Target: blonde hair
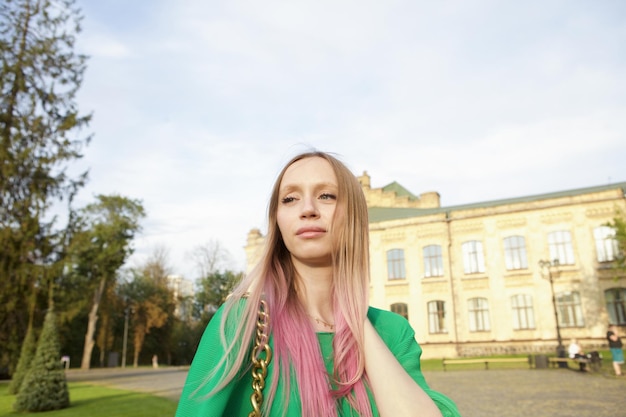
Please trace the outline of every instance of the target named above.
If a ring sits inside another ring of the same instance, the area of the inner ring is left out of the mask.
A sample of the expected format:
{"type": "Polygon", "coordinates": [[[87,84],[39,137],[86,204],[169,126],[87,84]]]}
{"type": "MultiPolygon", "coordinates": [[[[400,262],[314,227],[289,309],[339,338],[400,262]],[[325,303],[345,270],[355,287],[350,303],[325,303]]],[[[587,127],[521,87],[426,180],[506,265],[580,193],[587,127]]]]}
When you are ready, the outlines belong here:
{"type": "Polygon", "coordinates": [[[369,270],[369,244],[367,204],[358,180],[342,162],[328,153],[313,151],[297,155],[288,162],[277,177],[270,199],[268,213],[268,232],[260,261],[235,289],[231,297],[227,300],[221,324],[221,338],[226,354],[209,378],[220,378],[220,382],[212,392],[214,394],[230,382],[249,363],[244,363],[250,350],[260,301],[264,297],[267,303],[270,316],[270,328],[274,349],[274,372],[264,404],[265,412],[269,410],[275,397],[278,378],[281,377],[288,396],[291,366],[296,376],[304,417],[336,417],[336,400],[344,396],[361,415],[371,417],[372,413],[367,392],[364,365],[363,335],[368,306],[369,270]],[[277,223],[278,195],[282,179],[287,169],[294,163],[303,159],[316,157],[324,159],[330,164],[336,176],[338,188],[337,204],[331,228],[333,239],[332,263],[333,269],[332,291],[335,327],[333,343],[334,369],[332,376],[327,375],[316,333],[296,294],[296,274],[289,252],[284,243],[277,223]],[[247,300],[241,308],[234,308],[246,296],[247,300]]]}

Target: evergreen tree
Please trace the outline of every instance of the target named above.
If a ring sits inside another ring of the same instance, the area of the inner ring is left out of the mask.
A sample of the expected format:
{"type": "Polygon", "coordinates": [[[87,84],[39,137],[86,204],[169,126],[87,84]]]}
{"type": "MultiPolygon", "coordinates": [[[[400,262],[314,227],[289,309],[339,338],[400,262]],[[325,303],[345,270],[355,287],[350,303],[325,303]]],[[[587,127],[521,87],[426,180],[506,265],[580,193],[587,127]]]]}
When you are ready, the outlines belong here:
{"type": "Polygon", "coordinates": [[[27,373],[30,368],[36,352],[37,346],[35,335],[32,325],[29,325],[27,331],[22,347],[16,370],[12,376],[12,379],[9,385],[8,390],[9,394],[17,394],[19,391],[22,383],[27,373]]]}
{"type": "Polygon", "coordinates": [[[56,317],[52,307],[47,312],[33,362],[25,377],[14,404],[14,410],[22,412],[45,411],[61,409],[68,407],[70,403],[66,377],[60,358],[60,347],[56,317]]]}
{"type": "Polygon", "coordinates": [[[29,301],[32,294],[39,287],[46,287],[53,271],[59,272],[62,268],[50,266],[59,263],[63,244],[61,235],[50,218],[50,208],[61,201],[68,202],[86,180],[86,173],[71,178],[66,171],[69,164],[82,156],[82,148],[89,140],[89,135],[79,138],[79,131],[88,124],[90,116],[79,115],[74,98],[81,84],[87,57],[74,52],[75,39],[80,30],[81,17],[74,0],[7,0],[0,3],[0,249],[0,367],[9,366],[11,370],[17,361],[29,317],[29,301]]]}

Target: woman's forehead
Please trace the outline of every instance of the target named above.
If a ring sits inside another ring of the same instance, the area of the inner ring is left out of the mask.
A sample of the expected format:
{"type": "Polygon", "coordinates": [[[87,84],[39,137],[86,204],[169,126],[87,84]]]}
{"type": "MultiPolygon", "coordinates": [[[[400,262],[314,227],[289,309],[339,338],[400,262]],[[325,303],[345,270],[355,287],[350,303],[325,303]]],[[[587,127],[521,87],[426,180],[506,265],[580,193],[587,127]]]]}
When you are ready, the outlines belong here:
{"type": "Polygon", "coordinates": [[[296,161],[287,168],[281,180],[280,189],[293,186],[309,184],[316,184],[337,185],[337,179],[333,168],[329,162],[323,158],[317,157],[311,157],[296,161]]]}

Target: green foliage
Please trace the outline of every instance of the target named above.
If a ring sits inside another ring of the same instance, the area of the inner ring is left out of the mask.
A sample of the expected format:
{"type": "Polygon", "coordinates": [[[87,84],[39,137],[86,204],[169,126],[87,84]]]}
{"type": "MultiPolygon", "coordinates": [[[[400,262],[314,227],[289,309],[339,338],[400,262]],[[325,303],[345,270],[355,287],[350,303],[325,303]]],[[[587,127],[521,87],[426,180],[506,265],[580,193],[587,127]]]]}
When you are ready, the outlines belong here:
{"type": "Polygon", "coordinates": [[[208,323],[214,312],[224,303],[234,287],[241,279],[243,274],[241,272],[237,273],[232,271],[227,270],[222,272],[216,271],[209,274],[197,280],[198,288],[196,295],[196,314],[204,323],[208,323]]]}
{"type": "Polygon", "coordinates": [[[68,389],[64,370],[61,363],[60,346],[55,312],[51,308],[46,315],[42,331],[33,362],[25,377],[16,399],[14,406],[16,411],[45,411],[61,409],[68,407],[70,403],[68,389]]]}
{"type": "Polygon", "coordinates": [[[133,252],[132,242],[135,236],[141,229],[140,222],[145,216],[144,208],[139,201],[118,195],[98,195],[95,202],[78,211],[77,216],[77,225],[68,250],[69,263],[60,285],[59,297],[66,308],[71,309],[72,304],[80,308],[73,313],[77,314],[81,309],[89,309],[88,319],[81,368],[86,369],[90,367],[97,321],[101,303],[106,302],[106,297],[115,293],[111,287],[115,286],[118,272],[133,252]],[[89,298],[84,296],[90,294],[89,298]]]}
{"type": "MultiPolygon", "coordinates": [[[[169,271],[167,264],[167,258],[164,250],[157,250],[146,262],[141,268],[132,270],[132,281],[128,282],[122,290],[122,294],[128,301],[133,313],[132,325],[133,333],[134,356],[133,365],[138,366],[139,359],[144,343],[146,335],[154,328],[162,328],[168,324],[169,319],[173,317],[175,306],[172,290],[168,287],[167,278],[169,271]]],[[[161,335],[167,337],[171,331],[161,335]]],[[[170,325],[168,329],[172,330],[170,325]]]]}
{"type": "Polygon", "coordinates": [[[63,201],[69,202],[86,180],[86,172],[70,179],[66,171],[70,163],[82,157],[82,149],[89,141],[89,136],[81,138],[78,132],[87,126],[91,116],[80,116],[75,101],[75,96],[81,84],[87,57],[74,53],[74,46],[81,18],[73,0],[49,1],[13,0],[0,3],[0,181],[0,311],[0,368],[7,366],[12,369],[16,362],[29,320],[30,300],[37,288],[47,288],[49,280],[59,273],[63,252],[65,234],[56,229],[54,219],[49,220],[50,207],[63,201]]]}
{"type": "Polygon", "coordinates": [[[12,377],[8,390],[10,394],[17,394],[19,391],[23,381],[30,368],[36,352],[37,346],[35,335],[32,325],[29,325],[22,347],[16,370],[12,377]]]}

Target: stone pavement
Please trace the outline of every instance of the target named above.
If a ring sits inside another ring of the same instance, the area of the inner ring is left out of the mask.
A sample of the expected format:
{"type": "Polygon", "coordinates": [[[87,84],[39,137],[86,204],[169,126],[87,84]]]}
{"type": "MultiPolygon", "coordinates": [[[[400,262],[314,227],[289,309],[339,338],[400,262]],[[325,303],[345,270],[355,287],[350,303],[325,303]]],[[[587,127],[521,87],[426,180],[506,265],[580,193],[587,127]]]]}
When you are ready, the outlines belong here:
{"type": "MultiPolygon", "coordinates": [[[[565,369],[496,369],[492,370],[468,370],[434,371],[424,372],[430,387],[447,395],[456,402],[463,417],[626,417],[626,377],[616,377],[601,373],[594,374],[565,369]]],[[[88,371],[70,370],[67,375],[69,381],[78,381],[152,393],[178,401],[187,372],[187,368],[161,368],[157,369],[145,368],[112,369],[97,369],[88,371]]]]}

